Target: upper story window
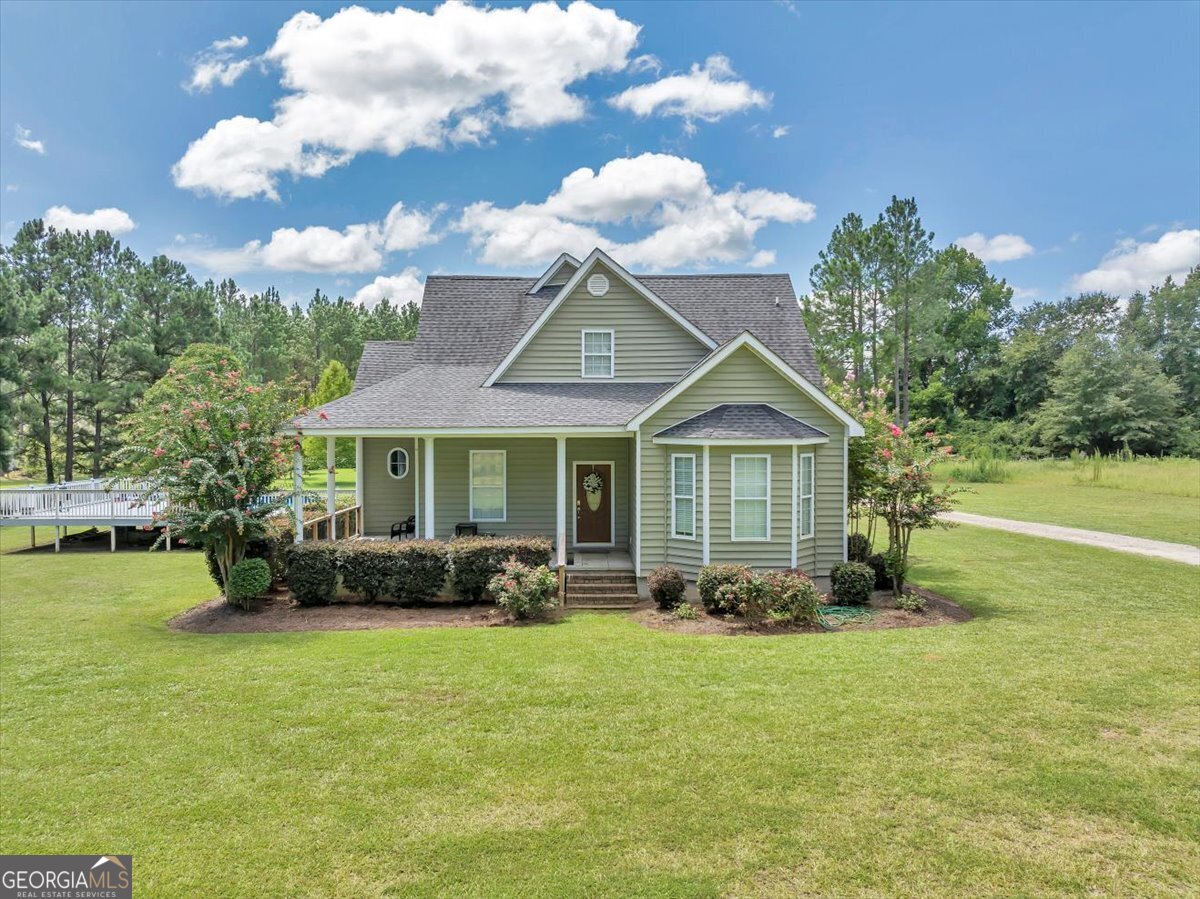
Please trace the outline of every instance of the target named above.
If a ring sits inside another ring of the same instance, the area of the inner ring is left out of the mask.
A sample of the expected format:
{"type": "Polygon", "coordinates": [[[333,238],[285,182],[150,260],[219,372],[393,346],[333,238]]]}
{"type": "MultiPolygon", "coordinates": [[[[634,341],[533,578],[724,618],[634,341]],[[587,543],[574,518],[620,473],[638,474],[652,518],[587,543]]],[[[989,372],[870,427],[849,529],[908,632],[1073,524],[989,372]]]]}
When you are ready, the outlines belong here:
{"type": "Polygon", "coordinates": [[[582,330],[581,335],[581,376],[585,378],[614,378],[614,332],[610,330],[582,330]]]}

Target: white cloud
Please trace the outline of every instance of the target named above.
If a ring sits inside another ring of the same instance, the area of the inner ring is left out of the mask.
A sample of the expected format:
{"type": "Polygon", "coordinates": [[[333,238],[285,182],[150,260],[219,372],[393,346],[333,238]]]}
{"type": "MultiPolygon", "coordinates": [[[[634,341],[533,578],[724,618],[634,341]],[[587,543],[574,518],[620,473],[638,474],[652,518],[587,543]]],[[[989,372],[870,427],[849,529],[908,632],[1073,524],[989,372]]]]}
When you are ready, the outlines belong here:
{"type": "Polygon", "coordinates": [[[790,126],[784,125],[773,127],[772,133],[772,137],[778,139],[787,135],[790,130],[790,126]]]}
{"type": "Polygon", "coordinates": [[[1124,297],[1162,283],[1169,275],[1178,282],[1185,277],[1189,269],[1200,264],[1200,229],[1167,231],[1155,241],[1139,242],[1131,238],[1122,239],[1103,259],[1097,267],[1072,279],[1071,288],[1078,292],[1101,291],[1124,297]]]}
{"type": "Polygon", "coordinates": [[[1036,250],[1022,236],[1014,234],[999,234],[989,237],[980,232],[976,232],[956,239],[952,243],[976,256],[985,263],[1010,261],[1026,257],[1033,254],[1036,250]]]}
{"type": "Polygon", "coordinates": [[[44,223],[59,230],[81,231],[106,231],[115,236],[132,231],[137,226],[129,214],[118,208],[112,207],[97,209],[92,212],[75,212],[66,206],[55,206],[47,209],[43,216],[44,223]]]}
{"type": "Polygon", "coordinates": [[[769,107],[771,96],[750,86],[746,81],[738,79],[727,57],[713,54],[702,64],[693,64],[689,73],[669,76],[654,82],[629,88],[609,99],[610,105],[644,118],[653,115],[684,117],[686,130],[693,134],[695,120],[715,121],[727,115],[757,107],[769,107]]]}
{"type": "Polygon", "coordinates": [[[226,87],[232,86],[250,67],[255,61],[254,57],[238,58],[234,51],[244,50],[249,42],[248,37],[233,35],[228,38],[215,41],[193,57],[191,78],[184,85],[185,89],[192,93],[209,91],[216,84],[226,87]]]}
{"type": "Polygon", "coordinates": [[[269,241],[253,240],[234,248],[218,248],[199,246],[184,240],[172,253],[183,261],[197,263],[212,271],[227,274],[266,269],[281,271],[322,273],[375,271],[383,266],[386,253],[413,249],[437,242],[441,236],[434,231],[434,222],[441,209],[430,212],[404,209],[404,203],[396,203],[382,222],[352,224],[340,231],[324,226],[312,226],[301,229],[281,228],[274,231],[269,241]]]}
{"type": "Polygon", "coordinates": [[[627,70],[633,74],[639,74],[649,72],[657,74],[661,71],[662,67],[661,59],[652,54],[644,54],[636,57],[629,63],[627,70]]]}
{"type": "Polygon", "coordinates": [[[45,146],[43,141],[34,139],[30,130],[21,126],[20,124],[16,124],[14,141],[18,146],[40,155],[45,155],[46,151],[45,146]]]}
{"type": "Polygon", "coordinates": [[[1035,298],[1043,292],[1038,288],[1024,288],[1009,284],[1009,286],[1012,291],[1012,298],[1016,300],[1026,300],[1035,298]]]}
{"type": "Polygon", "coordinates": [[[424,280],[418,267],[406,267],[400,275],[380,276],[376,277],[373,282],[359,289],[353,297],[353,301],[369,308],[373,308],[384,299],[390,300],[393,306],[403,305],[411,301],[419,304],[422,299],[424,280]]]}
{"type": "Polygon", "coordinates": [[[482,262],[499,266],[525,266],[546,263],[565,250],[581,256],[599,245],[624,264],[658,270],[685,266],[748,261],[765,266],[772,261],[754,246],[757,233],[770,222],[809,222],[815,217],[815,205],[789,195],[760,189],[744,190],[740,185],[722,193],[713,189],[702,166],[693,160],[665,154],[646,153],[636,157],[611,160],[597,171],[584,167],[565,176],[558,189],[543,201],[503,209],[487,201],[468,205],[455,227],[468,235],[482,262]],[[651,230],[644,237],[625,243],[604,237],[598,226],[619,224],[651,230]]]}
{"type": "Polygon", "coordinates": [[[267,121],[242,115],[220,121],[191,145],[172,169],[176,186],[227,197],[277,197],[279,175],[316,177],[366,151],[396,156],[413,147],[438,148],[450,143],[480,142],[496,127],[538,128],[583,117],[585,101],[568,88],[593,74],[626,68],[640,28],[614,13],[577,0],[564,9],[549,1],[525,8],[487,8],[451,0],[428,13],[402,7],[380,13],[350,6],[326,18],[300,11],[284,24],[263,59],[281,69],[281,83],[288,93],[276,103],[274,117],[267,121]]]}
{"type": "Polygon", "coordinates": [[[748,261],[747,266],[751,268],[761,268],[775,264],[776,260],[776,252],[773,250],[760,250],[748,261]]]}

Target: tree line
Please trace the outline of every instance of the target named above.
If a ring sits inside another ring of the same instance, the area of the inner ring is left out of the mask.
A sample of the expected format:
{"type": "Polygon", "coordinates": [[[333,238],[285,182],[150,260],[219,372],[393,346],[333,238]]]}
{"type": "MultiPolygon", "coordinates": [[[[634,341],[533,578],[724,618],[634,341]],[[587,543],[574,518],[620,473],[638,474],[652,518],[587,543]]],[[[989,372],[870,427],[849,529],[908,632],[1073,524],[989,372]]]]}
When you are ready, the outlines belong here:
{"type": "Polygon", "coordinates": [[[806,323],[825,377],[864,401],[877,389],[887,389],[892,413],[903,426],[915,418],[933,418],[960,435],[960,447],[984,446],[1014,455],[1049,455],[1081,451],[1200,454],[1200,267],[1193,269],[1179,285],[1170,279],[1125,301],[1099,292],[1014,308],[1010,285],[992,275],[982,261],[957,245],[934,250],[934,234],[923,226],[914,198],[895,198],[870,225],[854,212],[842,218],[810,273],[811,291],[802,301],[806,323]]]}
{"type": "Polygon", "coordinates": [[[106,232],[58,231],[35,219],[22,225],[11,243],[0,247],[0,472],[20,467],[39,474],[49,482],[107,475],[109,458],[122,445],[116,422],[135,408],[146,389],[162,376],[185,348],[194,343],[215,343],[231,348],[246,366],[246,376],[259,384],[297,378],[301,387],[314,391],[324,368],[338,361],[353,378],[365,340],[414,338],[420,309],[412,302],[398,308],[385,300],[370,310],[340,296],[333,300],[318,290],[305,308],[296,302],[289,307],[274,288],[247,295],[232,279],[197,281],[181,263],[159,254],[146,262],[106,232]]]}

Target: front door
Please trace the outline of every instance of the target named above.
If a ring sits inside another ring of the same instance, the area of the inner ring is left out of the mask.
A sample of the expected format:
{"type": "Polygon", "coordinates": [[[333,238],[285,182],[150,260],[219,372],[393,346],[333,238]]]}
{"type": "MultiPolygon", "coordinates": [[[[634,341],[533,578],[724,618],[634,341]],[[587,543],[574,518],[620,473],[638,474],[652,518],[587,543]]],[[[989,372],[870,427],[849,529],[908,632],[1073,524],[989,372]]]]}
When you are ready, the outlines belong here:
{"type": "Polygon", "coordinates": [[[575,463],[575,479],[574,492],[576,513],[575,528],[575,543],[580,544],[611,544],[613,539],[612,531],[613,511],[613,467],[611,463],[575,463]]]}

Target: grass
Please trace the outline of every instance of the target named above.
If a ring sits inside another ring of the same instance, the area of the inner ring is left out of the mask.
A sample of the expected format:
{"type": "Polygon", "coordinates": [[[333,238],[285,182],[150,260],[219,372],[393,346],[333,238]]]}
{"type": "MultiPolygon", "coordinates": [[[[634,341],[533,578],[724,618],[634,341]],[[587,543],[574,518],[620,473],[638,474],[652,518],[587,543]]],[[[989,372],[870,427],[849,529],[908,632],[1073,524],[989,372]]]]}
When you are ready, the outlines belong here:
{"type": "Polygon", "coordinates": [[[1008,482],[964,484],[973,492],[960,494],[958,508],[964,511],[1007,518],[1082,528],[1200,546],[1200,459],[1140,459],[1130,462],[1104,461],[1099,481],[1092,480],[1093,468],[1091,462],[1079,464],[1068,461],[1007,462],[1008,482]]]}
{"type": "Polygon", "coordinates": [[[172,634],[165,619],[214,593],[196,553],[19,553],[0,556],[0,795],[0,842],[7,852],[133,852],[139,894],[250,896],[787,895],[1158,896],[1193,894],[1200,884],[1200,747],[1194,714],[1200,695],[1200,569],[974,528],[918,535],[916,580],[959,600],[978,617],[962,626],[783,638],[686,637],[645,630],[621,614],[575,613],[560,624],[515,628],[212,636],[172,634]]]}

